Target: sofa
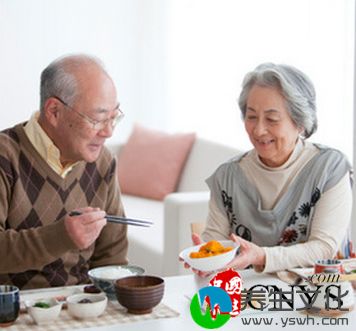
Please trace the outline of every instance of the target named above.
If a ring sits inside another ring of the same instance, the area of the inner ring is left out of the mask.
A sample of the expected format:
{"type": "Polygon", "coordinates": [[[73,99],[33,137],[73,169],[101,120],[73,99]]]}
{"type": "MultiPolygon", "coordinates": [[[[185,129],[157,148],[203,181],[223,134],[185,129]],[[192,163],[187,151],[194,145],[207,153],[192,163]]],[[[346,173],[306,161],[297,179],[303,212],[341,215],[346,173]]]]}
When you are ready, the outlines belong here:
{"type": "MultiPolygon", "coordinates": [[[[238,153],[238,149],[198,137],[196,137],[182,170],[177,187],[175,192],[166,195],[162,201],[124,194],[122,196],[126,217],[150,220],[154,222],[153,226],[148,228],[129,226],[128,230],[129,246],[128,257],[131,265],[136,265],[144,268],[147,274],[162,276],[172,276],[190,272],[183,268],[183,263],[179,261],[179,252],[192,245],[190,225],[193,222],[205,222],[208,212],[209,190],[205,182],[206,178],[214,172],[218,165],[238,153]]],[[[123,144],[112,144],[108,146],[119,159],[123,144]]]]}

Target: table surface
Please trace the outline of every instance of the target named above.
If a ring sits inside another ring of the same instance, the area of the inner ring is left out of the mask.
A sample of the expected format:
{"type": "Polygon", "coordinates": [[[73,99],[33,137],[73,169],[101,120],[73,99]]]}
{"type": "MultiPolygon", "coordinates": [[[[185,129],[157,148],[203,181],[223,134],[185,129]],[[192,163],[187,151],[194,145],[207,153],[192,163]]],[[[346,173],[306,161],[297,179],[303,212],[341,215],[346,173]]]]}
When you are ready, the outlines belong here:
{"type": "MultiPolygon", "coordinates": [[[[176,311],[180,314],[178,317],[164,318],[132,323],[122,324],[119,327],[120,331],[141,330],[149,331],[196,330],[205,330],[193,321],[190,312],[190,303],[193,296],[201,288],[206,286],[212,277],[202,279],[193,274],[184,276],[168,277],[165,278],[165,291],[163,303],[176,311]]],[[[306,314],[295,310],[291,311],[272,311],[265,310],[262,312],[251,311],[251,313],[243,312],[238,316],[229,320],[220,330],[232,330],[236,331],[241,326],[246,330],[265,330],[266,328],[271,330],[300,328],[302,323],[304,323],[303,327],[309,330],[322,330],[335,328],[335,325],[342,325],[343,330],[355,329],[356,323],[356,310],[346,314],[340,315],[340,319],[332,318],[327,318],[306,314]],[[250,325],[243,324],[243,321],[250,321],[250,325]],[[266,322],[272,324],[266,326],[266,322]]],[[[271,275],[261,274],[257,274],[252,269],[238,272],[242,278],[244,288],[256,285],[276,285],[284,290],[290,289],[287,284],[271,275]]],[[[118,330],[118,325],[110,325],[103,327],[99,327],[80,329],[78,330],[103,331],[111,331],[118,330]]],[[[298,307],[298,302],[294,308],[298,307]]]]}

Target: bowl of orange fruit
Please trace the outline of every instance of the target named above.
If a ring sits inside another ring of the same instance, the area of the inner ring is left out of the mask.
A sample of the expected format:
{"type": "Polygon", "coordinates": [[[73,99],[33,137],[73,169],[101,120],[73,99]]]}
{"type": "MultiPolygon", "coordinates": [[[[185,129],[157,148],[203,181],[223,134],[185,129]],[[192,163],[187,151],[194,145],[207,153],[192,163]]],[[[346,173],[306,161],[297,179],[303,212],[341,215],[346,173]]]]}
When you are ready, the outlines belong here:
{"type": "Polygon", "coordinates": [[[240,245],[232,240],[226,240],[216,241],[212,240],[207,243],[205,243],[195,246],[190,247],[182,251],[178,256],[187,263],[193,268],[202,271],[213,271],[223,269],[227,264],[233,260],[236,255],[238,249],[240,245]]]}

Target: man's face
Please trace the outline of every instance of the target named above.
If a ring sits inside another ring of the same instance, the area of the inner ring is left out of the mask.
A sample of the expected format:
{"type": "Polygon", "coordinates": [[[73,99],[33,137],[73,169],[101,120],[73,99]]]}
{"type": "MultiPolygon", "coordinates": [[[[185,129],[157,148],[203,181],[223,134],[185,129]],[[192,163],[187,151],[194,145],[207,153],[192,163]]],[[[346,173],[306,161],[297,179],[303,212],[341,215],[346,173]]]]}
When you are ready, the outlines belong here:
{"type": "MultiPolygon", "coordinates": [[[[62,165],[72,162],[83,160],[87,162],[92,162],[97,159],[104,144],[107,138],[111,137],[114,129],[109,122],[103,129],[99,130],[94,129],[92,123],[71,109],[60,103],[60,107],[58,125],[56,129],[55,142],[61,153],[61,161],[62,165]]],[[[76,75],[79,89],[79,95],[75,103],[71,107],[82,114],[93,120],[103,120],[113,118],[118,114],[117,107],[117,99],[115,87],[111,79],[108,75],[98,68],[89,68],[89,69],[76,75]]]]}

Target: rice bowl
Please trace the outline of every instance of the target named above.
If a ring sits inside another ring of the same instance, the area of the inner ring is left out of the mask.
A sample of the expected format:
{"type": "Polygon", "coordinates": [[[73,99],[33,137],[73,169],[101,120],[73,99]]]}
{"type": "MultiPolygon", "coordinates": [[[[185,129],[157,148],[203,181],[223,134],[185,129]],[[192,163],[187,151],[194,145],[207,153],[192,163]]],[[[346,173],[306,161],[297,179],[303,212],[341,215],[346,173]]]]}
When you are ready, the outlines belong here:
{"type": "Polygon", "coordinates": [[[101,267],[93,269],[88,272],[88,275],[94,285],[102,291],[105,292],[109,299],[116,299],[115,292],[115,281],[118,279],[131,276],[140,275],[146,271],[142,268],[134,266],[107,266],[105,267],[101,267]]]}

